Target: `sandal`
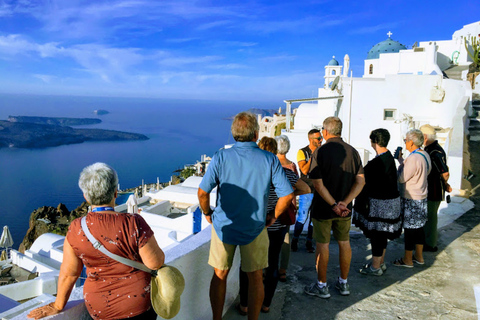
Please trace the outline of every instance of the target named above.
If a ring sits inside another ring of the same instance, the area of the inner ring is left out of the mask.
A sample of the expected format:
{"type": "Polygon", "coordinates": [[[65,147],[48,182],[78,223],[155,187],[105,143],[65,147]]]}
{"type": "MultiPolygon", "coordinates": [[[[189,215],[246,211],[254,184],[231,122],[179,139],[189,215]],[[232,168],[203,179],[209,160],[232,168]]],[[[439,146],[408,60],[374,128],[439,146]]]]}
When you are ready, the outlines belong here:
{"type": "Polygon", "coordinates": [[[403,260],[403,258],[400,258],[396,260],[391,263],[395,266],[401,267],[412,268],[413,268],[413,264],[411,265],[406,264],[403,260]]]}
{"type": "Polygon", "coordinates": [[[238,313],[242,316],[245,316],[249,313],[246,311],[242,310],[241,305],[240,303],[239,303],[235,305],[235,308],[238,313]]]}
{"type": "Polygon", "coordinates": [[[287,273],[280,273],[279,275],[279,279],[277,279],[281,282],[285,282],[287,281],[286,274],[287,273]]]}
{"type": "Polygon", "coordinates": [[[424,261],[420,261],[414,256],[416,255],[413,255],[412,260],[413,262],[418,264],[420,265],[424,265],[425,263],[424,261]]]}

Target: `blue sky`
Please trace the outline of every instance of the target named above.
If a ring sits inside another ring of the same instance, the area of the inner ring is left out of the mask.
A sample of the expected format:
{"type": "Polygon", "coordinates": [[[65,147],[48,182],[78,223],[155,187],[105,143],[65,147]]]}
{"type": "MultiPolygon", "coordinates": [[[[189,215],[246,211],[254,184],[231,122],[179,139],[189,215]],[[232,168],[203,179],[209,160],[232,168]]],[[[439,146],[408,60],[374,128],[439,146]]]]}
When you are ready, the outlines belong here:
{"type": "Polygon", "coordinates": [[[227,1],[153,0],[98,0],[90,1],[68,0],[0,0],[0,92],[10,93],[103,96],[149,97],[194,99],[249,100],[277,100],[312,97],[323,83],[324,67],[334,54],[341,63],[345,54],[349,54],[354,77],[363,74],[363,61],[372,46],[387,38],[387,31],[393,32],[392,38],[409,47],[418,41],[451,39],[452,33],[479,18],[480,1],[343,1],[309,0],[279,1],[231,0],[227,1]]]}

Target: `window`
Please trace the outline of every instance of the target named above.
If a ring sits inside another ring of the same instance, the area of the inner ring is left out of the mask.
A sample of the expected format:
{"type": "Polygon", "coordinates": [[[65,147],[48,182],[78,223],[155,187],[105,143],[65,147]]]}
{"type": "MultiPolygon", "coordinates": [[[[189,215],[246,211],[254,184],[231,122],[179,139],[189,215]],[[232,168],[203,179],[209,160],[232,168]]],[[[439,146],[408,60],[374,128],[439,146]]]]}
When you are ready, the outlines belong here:
{"type": "Polygon", "coordinates": [[[336,70],[332,70],[332,75],[336,75],[336,70]]]}
{"type": "Polygon", "coordinates": [[[372,63],[369,67],[369,74],[373,74],[373,65],[372,63]]]}
{"type": "Polygon", "coordinates": [[[383,119],[386,120],[395,120],[396,116],[396,109],[384,109],[384,115],[383,119]]]}

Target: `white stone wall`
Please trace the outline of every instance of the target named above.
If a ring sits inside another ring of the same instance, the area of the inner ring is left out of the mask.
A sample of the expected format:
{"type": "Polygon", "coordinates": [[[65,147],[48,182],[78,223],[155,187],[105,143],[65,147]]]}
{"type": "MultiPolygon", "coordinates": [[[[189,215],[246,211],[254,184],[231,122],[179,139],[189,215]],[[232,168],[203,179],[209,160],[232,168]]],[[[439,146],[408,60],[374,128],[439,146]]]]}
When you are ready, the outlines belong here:
{"type": "Polygon", "coordinates": [[[386,75],[397,74],[416,74],[420,75],[425,74],[431,74],[434,72],[437,74],[441,74],[441,68],[437,67],[436,45],[428,45],[422,48],[406,50],[401,50],[397,53],[388,53],[380,54],[378,59],[365,60],[364,65],[364,78],[374,78],[385,77],[386,75]],[[373,65],[373,74],[369,74],[370,65],[373,65]]]}

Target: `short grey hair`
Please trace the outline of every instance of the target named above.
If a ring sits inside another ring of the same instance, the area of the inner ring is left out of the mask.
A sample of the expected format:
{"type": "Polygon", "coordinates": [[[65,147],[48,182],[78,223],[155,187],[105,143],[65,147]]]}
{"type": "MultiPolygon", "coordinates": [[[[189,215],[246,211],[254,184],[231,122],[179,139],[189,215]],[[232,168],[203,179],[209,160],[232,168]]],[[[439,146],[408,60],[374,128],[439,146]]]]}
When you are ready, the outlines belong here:
{"type": "Polygon", "coordinates": [[[435,134],[424,134],[425,138],[426,136],[426,141],[432,141],[432,142],[436,140],[437,140],[437,135],[435,134]]]}
{"type": "Polygon", "coordinates": [[[81,173],[78,184],[84,195],[88,203],[92,205],[102,205],[109,204],[112,200],[117,189],[118,181],[118,176],[115,170],[111,167],[104,163],[97,162],[84,168],[81,173]]]}
{"type": "Polygon", "coordinates": [[[246,142],[251,141],[255,138],[255,134],[259,131],[259,125],[257,121],[257,117],[253,114],[248,112],[242,112],[237,114],[234,119],[232,123],[231,130],[234,140],[240,142],[246,142]]]}
{"type": "Polygon", "coordinates": [[[324,120],[323,125],[324,129],[331,135],[336,136],[341,136],[342,130],[342,122],[340,118],[331,116],[333,117],[328,117],[324,120]]]}
{"type": "Polygon", "coordinates": [[[406,135],[406,140],[408,141],[412,141],[413,143],[416,147],[420,147],[422,146],[424,142],[424,138],[423,134],[420,130],[416,129],[411,129],[413,130],[408,131],[406,135]]]}
{"type": "Polygon", "coordinates": [[[289,138],[285,135],[282,135],[275,137],[276,142],[277,140],[277,154],[281,154],[283,155],[287,154],[290,148],[290,143],[289,138]]]}

